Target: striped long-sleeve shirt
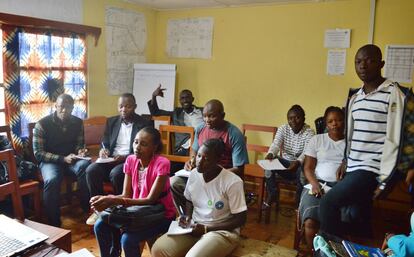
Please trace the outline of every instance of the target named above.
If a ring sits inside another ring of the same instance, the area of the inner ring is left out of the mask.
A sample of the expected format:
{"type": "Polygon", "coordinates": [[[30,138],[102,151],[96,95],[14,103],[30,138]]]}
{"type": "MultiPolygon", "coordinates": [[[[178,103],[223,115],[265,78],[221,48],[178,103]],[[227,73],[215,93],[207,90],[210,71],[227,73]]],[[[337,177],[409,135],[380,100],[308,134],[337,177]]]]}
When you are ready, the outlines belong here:
{"type": "Polygon", "coordinates": [[[387,80],[372,92],[365,94],[362,88],[356,93],[356,97],[350,110],[353,122],[353,131],[350,146],[350,151],[347,159],[347,170],[348,172],[360,169],[371,171],[375,173],[379,173],[382,154],[386,137],[387,123],[387,118],[389,107],[389,102],[391,91],[394,86],[391,82],[387,80]]]}
{"type": "Polygon", "coordinates": [[[301,130],[296,134],[288,124],[285,124],[278,128],[278,129],[273,142],[269,148],[268,154],[272,152],[273,156],[279,156],[280,150],[282,146],[282,152],[281,157],[290,161],[299,160],[302,164],[305,157],[303,153],[304,149],[306,145],[315,133],[309,126],[310,125],[305,124],[301,130]]]}

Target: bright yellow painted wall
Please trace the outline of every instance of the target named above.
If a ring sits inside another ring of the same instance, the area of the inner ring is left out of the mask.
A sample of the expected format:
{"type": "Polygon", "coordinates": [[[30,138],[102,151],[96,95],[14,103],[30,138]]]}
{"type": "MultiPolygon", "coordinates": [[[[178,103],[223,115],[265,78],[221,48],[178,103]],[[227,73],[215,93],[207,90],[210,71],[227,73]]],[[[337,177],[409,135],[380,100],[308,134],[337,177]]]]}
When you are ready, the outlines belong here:
{"type": "MultiPolygon", "coordinates": [[[[298,103],[304,107],[308,124],[312,126],[315,118],[322,115],[325,108],[330,105],[342,106],[345,102],[348,87],[356,87],[361,85],[354,71],[353,60],[355,53],[359,47],[367,43],[368,36],[370,0],[345,0],[331,2],[250,7],[207,9],[197,9],[181,11],[168,11],[158,12],[156,16],[156,61],[160,63],[176,63],[178,67],[177,91],[188,88],[193,91],[198,105],[203,105],[208,99],[217,98],[224,102],[227,119],[237,125],[244,123],[279,125],[286,123],[286,112],[291,105],[298,103]],[[214,16],[213,56],[210,60],[170,58],[165,55],[166,29],[168,19],[174,18],[201,17],[214,16]],[[323,48],[324,31],[331,28],[352,28],[351,48],[347,50],[346,72],[344,76],[326,76],[327,49],[323,48]]],[[[375,32],[375,39],[382,48],[385,43],[395,43],[414,44],[414,35],[411,30],[414,26],[414,19],[409,15],[413,13],[414,0],[378,0],[377,25],[375,32]]]]}
{"type": "MultiPolygon", "coordinates": [[[[374,40],[383,50],[387,44],[414,45],[414,35],[413,31],[414,25],[414,19],[413,15],[414,11],[414,1],[410,0],[377,0],[377,11],[376,28],[374,36],[374,40]]],[[[413,87],[413,84],[408,85],[413,87]]]]}
{"type": "Polygon", "coordinates": [[[113,96],[108,94],[106,82],[106,55],[105,12],[106,6],[112,6],[136,11],[144,13],[146,17],[147,31],[147,35],[146,58],[148,62],[154,62],[155,54],[155,24],[156,12],[150,9],[141,7],[118,0],[84,0],[84,24],[103,28],[97,47],[94,44],[94,39],[91,37],[88,38],[88,100],[89,116],[102,115],[115,115],[117,112],[117,102],[118,96],[113,96]]]}

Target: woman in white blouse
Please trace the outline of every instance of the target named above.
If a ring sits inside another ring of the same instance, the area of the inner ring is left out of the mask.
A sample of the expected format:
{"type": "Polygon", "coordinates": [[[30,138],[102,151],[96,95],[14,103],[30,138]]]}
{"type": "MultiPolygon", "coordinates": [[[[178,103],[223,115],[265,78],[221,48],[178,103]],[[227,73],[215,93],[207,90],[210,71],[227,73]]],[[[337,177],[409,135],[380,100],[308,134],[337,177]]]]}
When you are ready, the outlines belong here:
{"type": "Polygon", "coordinates": [[[325,122],[328,132],[323,134],[319,134],[312,137],[304,151],[305,156],[304,167],[304,172],[309,183],[302,192],[301,199],[299,206],[300,224],[303,225],[306,242],[309,248],[312,248],[314,235],[319,231],[319,205],[320,199],[326,191],[337,183],[337,171],[341,166],[344,155],[345,142],[344,137],[344,114],[341,108],[331,106],[326,109],[324,117],[325,122]]]}

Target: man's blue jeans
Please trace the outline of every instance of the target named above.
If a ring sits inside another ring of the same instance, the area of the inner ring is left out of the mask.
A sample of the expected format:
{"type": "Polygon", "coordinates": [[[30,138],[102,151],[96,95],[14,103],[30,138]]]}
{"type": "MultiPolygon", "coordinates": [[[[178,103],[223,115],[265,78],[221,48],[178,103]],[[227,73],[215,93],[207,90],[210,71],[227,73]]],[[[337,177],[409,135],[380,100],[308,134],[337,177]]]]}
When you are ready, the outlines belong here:
{"type": "Polygon", "coordinates": [[[48,163],[42,162],[39,166],[41,171],[44,183],[43,190],[43,202],[46,215],[50,225],[60,227],[61,223],[60,216],[60,197],[61,185],[64,175],[76,176],[77,179],[81,197],[80,202],[83,210],[88,211],[89,209],[89,195],[87,187],[85,171],[90,162],[85,160],[79,160],[71,165],[66,164],[48,163]]]}
{"type": "MultiPolygon", "coordinates": [[[[292,181],[296,181],[297,187],[296,193],[296,197],[295,201],[297,205],[298,205],[303,188],[303,186],[300,180],[301,174],[303,173],[302,170],[302,166],[299,166],[296,172],[292,172],[283,170],[265,170],[265,180],[266,188],[268,196],[268,199],[276,199],[280,196],[277,195],[276,174],[286,180],[292,181]]],[[[283,166],[287,168],[290,165],[291,161],[282,158],[278,158],[280,162],[283,166]]]]}
{"type": "Polygon", "coordinates": [[[100,252],[101,257],[117,257],[121,256],[121,244],[124,251],[125,257],[141,257],[139,246],[139,242],[152,238],[158,235],[167,231],[172,221],[171,219],[165,219],[161,222],[157,224],[148,224],[151,226],[146,229],[141,231],[127,232],[126,231],[122,232],[118,229],[111,226],[105,223],[100,219],[94,225],[95,234],[99,244],[100,252]]]}
{"type": "Polygon", "coordinates": [[[378,175],[372,172],[364,170],[358,170],[346,173],[344,178],[340,181],[327,193],[321,198],[320,205],[320,230],[325,233],[331,234],[337,236],[343,236],[345,232],[345,227],[341,220],[341,211],[342,207],[353,206],[359,206],[364,208],[361,213],[361,217],[357,217],[364,219],[365,222],[368,222],[364,216],[369,216],[370,209],[372,204],[373,193],[378,185],[376,178],[378,175]]]}

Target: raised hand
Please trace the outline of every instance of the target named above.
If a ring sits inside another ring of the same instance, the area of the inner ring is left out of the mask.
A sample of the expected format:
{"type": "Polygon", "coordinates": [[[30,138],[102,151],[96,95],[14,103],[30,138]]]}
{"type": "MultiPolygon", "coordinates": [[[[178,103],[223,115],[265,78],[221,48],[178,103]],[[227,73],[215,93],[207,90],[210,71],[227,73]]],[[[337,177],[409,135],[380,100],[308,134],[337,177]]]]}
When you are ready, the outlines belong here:
{"type": "Polygon", "coordinates": [[[162,88],[160,83],[159,85],[154,91],[152,94],[152,97],[158,97],[156,96],[164,97],[164,95],[163,91],[167,90],[165,89],[167,88],[162,88]]]}

